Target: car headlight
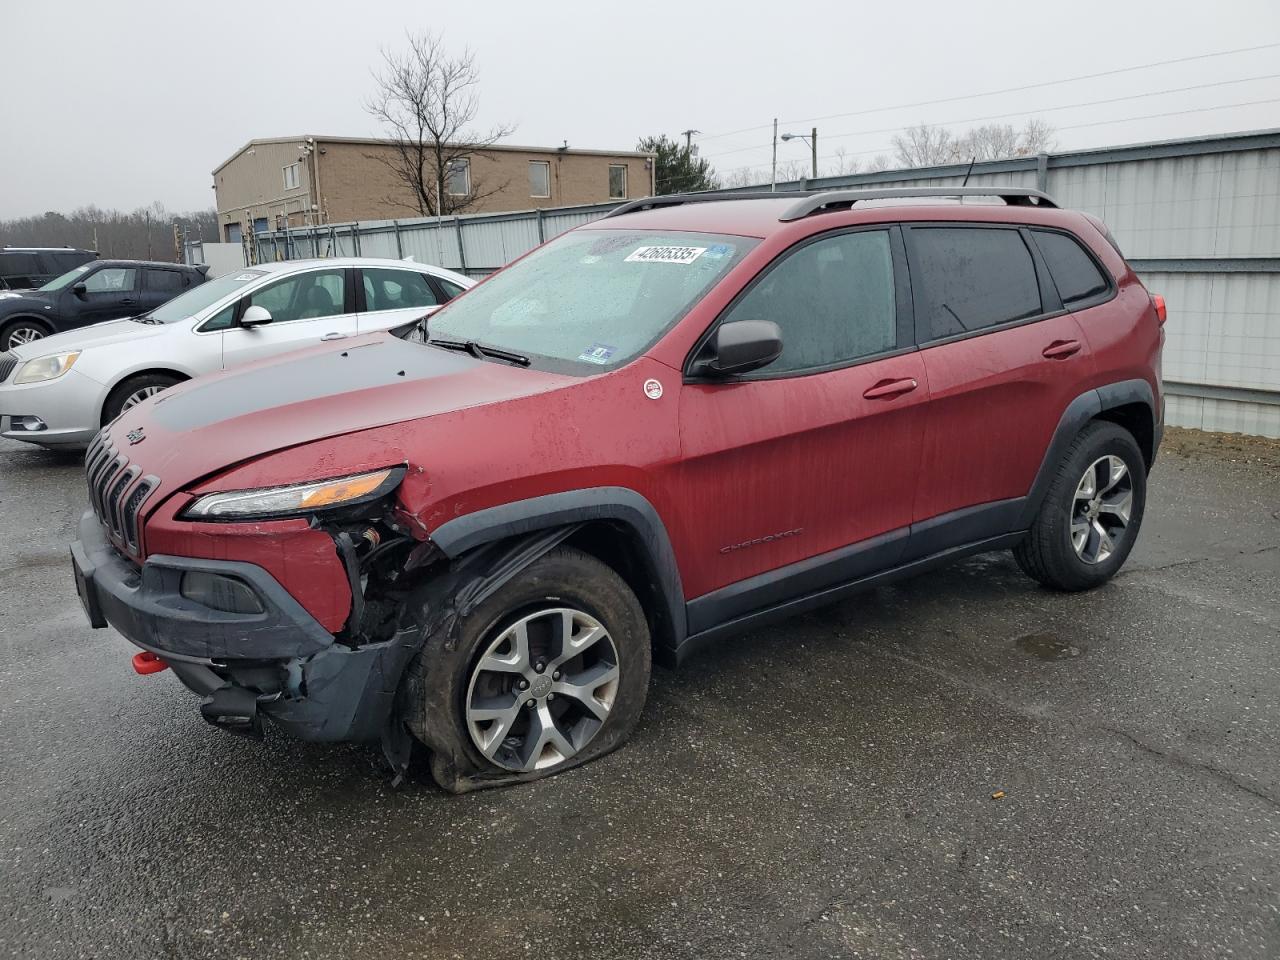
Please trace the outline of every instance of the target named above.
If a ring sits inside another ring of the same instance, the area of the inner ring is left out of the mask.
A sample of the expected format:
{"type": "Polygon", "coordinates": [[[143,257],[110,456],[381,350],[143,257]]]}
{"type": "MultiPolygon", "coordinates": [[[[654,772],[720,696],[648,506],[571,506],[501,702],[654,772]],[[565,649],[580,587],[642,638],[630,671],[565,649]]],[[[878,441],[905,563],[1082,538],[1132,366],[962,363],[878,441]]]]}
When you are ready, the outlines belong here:
{"type": "Polygon", "coordinates": [[[14,384],[27,384],[47,381],[59,378],[70,370],[80,355],[80,351],[76,351],[33,359],[24,363],[19,369],[13,381],[14,384]]]}
{"type": "Polygon", "coordinates": [[[186,509],[184,516],[190,519],[237,519],[293,516],[328,509],[353,506],[378,499],[395,488],[404,476],[405,467],[397,466],[376,471],[295,485],[215,493],[202,496],[186,509]]]}

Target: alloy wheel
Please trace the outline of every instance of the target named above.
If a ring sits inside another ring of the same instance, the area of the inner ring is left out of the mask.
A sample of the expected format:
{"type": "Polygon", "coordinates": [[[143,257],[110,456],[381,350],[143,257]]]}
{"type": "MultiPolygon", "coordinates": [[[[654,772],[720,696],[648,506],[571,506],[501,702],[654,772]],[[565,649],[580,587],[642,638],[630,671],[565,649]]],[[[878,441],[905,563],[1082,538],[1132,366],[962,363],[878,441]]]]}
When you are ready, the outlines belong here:
{"type": "Polygon", "coordinates": [[[1134,502],[1133,482],[1129,469],[1120,457],[1107,455],[1094,461],[1085,472],[1077,486],[1073,500],[1070,533],[1071,542],[1077,556],[1087,564],[1102,563],[1115,553],[1128,529],[1134,502]]]}
{"type": "Polygon", "coordinates": [[[164,387],[157,385],[149,385],[138,389],[129,394],[125,399],[121,407],[121,412],[130,409],[145,400],[163,391],[164,387]]]}
{"type": "Polygon", "coordinates": [[[10,331],[7,348],[11,348],[31,343],[44,338],[46,334],[42,329],[32,326],[19,326],[10,331]]]}
{"type": "Polygon", "coordinates": [[[470,676],[465,703],[465,722],[475,747],[492,763],[510,770],[529,772],[552,767],[579,754],[604,725],[617,697],[620,673],[617,649],[605,626],[585,611],[560,607],[534,611],[502,629],[484,649],[470,676]]]}

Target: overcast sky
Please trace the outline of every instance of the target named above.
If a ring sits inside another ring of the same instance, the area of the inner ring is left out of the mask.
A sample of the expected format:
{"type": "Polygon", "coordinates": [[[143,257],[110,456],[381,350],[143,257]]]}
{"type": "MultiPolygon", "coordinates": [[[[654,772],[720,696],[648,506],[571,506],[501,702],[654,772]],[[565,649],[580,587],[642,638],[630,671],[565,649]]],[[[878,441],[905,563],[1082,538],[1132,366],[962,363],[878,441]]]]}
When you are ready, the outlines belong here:
{"type": "MultiPolygon", "coordinates": [[[[159,201],[175,211],[213,206],[211,170],[250,138],[304,134],[377,135],[378,128],[362,109],[382,47],[402,45],[405,29],[436,29],[452,48],[474,50],[481,72],[481,123],[514,123],[510,143],[628,149],[644,134],[701,129],[700,150],[723,172],[751,164],[767,182],[771,120],[805,132],[816,123],[823,157],[840,147],[863,160],[888,147],[891,129],[923,121],[960,127],[994,115],[1015,124],[1035,115],[1055,125],[1060,149],[1280,126],[1280,30],[1280,1],[1232,0],[1198,4],[1120,0],[1069,4],[821,2],[618,3],[558,2],[437,3],[430,0],[337,0],[176,3],[171,0],[2,0],[6,94],[0,98],[0,219],[92,204],[127,209],[159,201]],[[880,110],[1270,43],[1270,48],[983,97],[880,110]]],[[[797,141],[779,146],[780,159],[808,160],[807,146],[797,141]]]]}

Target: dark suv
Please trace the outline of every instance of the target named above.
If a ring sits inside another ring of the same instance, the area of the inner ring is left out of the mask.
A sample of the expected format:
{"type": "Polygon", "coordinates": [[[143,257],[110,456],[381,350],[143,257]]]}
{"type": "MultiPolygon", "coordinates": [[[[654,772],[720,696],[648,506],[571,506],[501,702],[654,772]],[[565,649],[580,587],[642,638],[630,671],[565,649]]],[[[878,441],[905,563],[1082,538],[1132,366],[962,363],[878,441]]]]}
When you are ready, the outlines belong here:
{"type": "Polygon", "coordinates": [[[0,296],[0,352],[61,332],[100,322],[134,316],[150,311],[190,288],[206,281],[207,265],[190,266],[159,262],[124,260],[92,260],[69,270],[35,290],[18,295],[0,296]]]}
{"type": "Polygon", "coordinates": [[[36,288],[77,266],[96,259],[97,252],[66,247],[56,248],[0,247],[0,290],[27,290],[36,288]]]}
{"type": "Polygon", "coordinates": [[[617,746],[633,729],[646,695],[652,657],[673,664],[704,643],[977,552],[1011,548],[1026,573],[1054,590],[1085,590],[1112,578],[1132,549],[1142,521],[1148,474],[1160,440],[1163,301],[1146,291],[1096,218],[1060,209],[1038,191],[966,189],[646,198],[551,241],[432,315],[425,341],[374,334],[185,383],[126,412],[99,434],[86,459],[91,504],[72,550],[78,587],[92,624],[114,626],[138,647],[137,671],[171,670],[200,697],[204,718],[227,729],[260,736],[263,716],[304,739],[377,741],[402,770],[414,736],[429,749],[434,777],[452,791],[529,779],[577,765],[617,746]]]}

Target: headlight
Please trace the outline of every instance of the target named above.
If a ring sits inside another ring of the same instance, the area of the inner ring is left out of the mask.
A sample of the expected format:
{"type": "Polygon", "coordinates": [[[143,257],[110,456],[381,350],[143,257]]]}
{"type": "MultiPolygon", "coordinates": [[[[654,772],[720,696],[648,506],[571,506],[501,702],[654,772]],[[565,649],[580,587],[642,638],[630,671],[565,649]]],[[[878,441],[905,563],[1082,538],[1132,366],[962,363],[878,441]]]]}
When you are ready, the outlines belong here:
{"type": "Polygon", "coordinates": [[[377,499],[396,488],[405,473],[404,467],[398,466],[377,471],[296,485],[208,494],[202,497],[186,509],[184,516],[193,519],[235,519],[292,516],[331,508],[352,506],[377,499]]]}
{"type": "Polygon", "coordinates": [[[26,384],[47,381],[59,378],[71,368],[81,353],[78,351],[37,358],[26,362],[21,366],[13,381],[14,384],[26,384]]]}

